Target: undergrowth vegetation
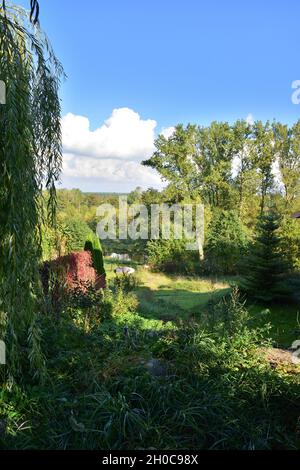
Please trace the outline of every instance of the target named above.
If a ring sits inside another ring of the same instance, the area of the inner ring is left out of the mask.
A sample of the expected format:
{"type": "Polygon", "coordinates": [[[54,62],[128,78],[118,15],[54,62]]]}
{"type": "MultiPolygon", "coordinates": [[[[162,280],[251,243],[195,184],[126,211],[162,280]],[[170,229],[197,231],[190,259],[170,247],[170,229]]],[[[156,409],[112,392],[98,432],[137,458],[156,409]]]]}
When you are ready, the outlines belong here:
{"type": "Polygon", "coordinates": [[[76,303],[76,297],[66,306],[56,321],[50,316],[43,317],[41,326],[45,332],[43,345],[48,365],[48,374],[44,384],[35,386],[28,377],[20,388],[3,386],[0,393],[0,442],[2,448],[19,449],[227,449],[294,449],[299,447],[298,429],[300,383],[296,368],[291,365],[289,370],[273,368],[258,352],[258,348],[267,347],[264,329],[253,329],[244,306],[236,290],[224,299],[210,305],[211,316],[196,323],[171,323],[143,317],[139,313],[138,301],[134,293],[126,293],[118,286],[98,296],[91,295],[90,304],[76,303]]]}

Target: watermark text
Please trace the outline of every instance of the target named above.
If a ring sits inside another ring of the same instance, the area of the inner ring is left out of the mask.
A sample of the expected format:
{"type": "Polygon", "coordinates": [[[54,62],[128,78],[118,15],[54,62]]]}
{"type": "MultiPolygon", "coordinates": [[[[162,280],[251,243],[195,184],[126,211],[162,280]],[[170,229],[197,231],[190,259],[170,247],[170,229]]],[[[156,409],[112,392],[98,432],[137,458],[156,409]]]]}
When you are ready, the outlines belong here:
{"type": "Polygon", "coordinates": [[[0,81],[0,105],[5,105],[6,103],[6,87],[5,83],[1,80],[0,81]]]}
{"type": "Polygon", "coordinates": [[[201,204],[176,204],[172,205],[164,204],[152,204],[150,208],[142,204],[137,204],[129,205],[126,196],[119,196],[119,207],[117,208],[109,204],[104,204],[98,207],[97,212],[97,216],[100,220],[97,226],[97,234],[101,240],[125,240],[129,239],[134,240],[157,240],[161,239],[166,240],[172,239],[186,241],[186,249],[191,251],[196,250],[201,253],[203,251],[204,237],[204,206],[201,204]]]}

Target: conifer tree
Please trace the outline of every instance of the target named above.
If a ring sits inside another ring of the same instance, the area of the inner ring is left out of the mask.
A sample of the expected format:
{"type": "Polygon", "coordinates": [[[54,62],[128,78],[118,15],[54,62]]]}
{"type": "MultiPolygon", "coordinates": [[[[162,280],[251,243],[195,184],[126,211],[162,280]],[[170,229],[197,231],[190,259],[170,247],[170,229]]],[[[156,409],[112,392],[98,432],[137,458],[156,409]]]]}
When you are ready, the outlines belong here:
{"type": "Polygon", "coordinates": [[[93,256],[93,241],[89,238],[88,238],[85,244],[84,251],[89,251],[93,256]]]}
{"type": "Polygon", "coordinates": [[[98,274],[101,275],[105,274],[103,255],[101,244],[98,235],[96,235],[94,239],[93,248],[93,258],[94,266],[98,274]]]}
{"type": "Polygon", "coordinates": [[[287,284],[287,276],[289,272],[289,266],[285,261],[280,250],[281,239],[278,234],[279,224],[279,217],[275,214],[271,213],[260,217],[257,229],[257,236],[251,250],[246,258],[245,258],[241,268],[243,275],[241,282],[241,289],[247,293],[252,298],[265,302],[269,302],[286,297],[291,294],[291,290],[287,284]]]}
{"type": "Polygon", "coordinates": [[[98,275],[102,275],[105,274],[103,255],[102,249],[99,238],[96,234],[92,236],[88,237],[87,241],[86,241],[84,249],[85,251],[89,251],[92,255],[93,263],[93,265],[98,275]]]}

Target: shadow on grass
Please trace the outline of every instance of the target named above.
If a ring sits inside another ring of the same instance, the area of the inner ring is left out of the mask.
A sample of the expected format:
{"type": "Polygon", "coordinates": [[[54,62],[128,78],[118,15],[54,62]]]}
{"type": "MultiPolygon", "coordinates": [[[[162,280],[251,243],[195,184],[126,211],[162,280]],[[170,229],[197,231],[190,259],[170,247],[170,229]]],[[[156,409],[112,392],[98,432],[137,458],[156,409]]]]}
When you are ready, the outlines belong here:
{"type": "Polygon", "coordinates": [[[230,288],[218,289],[214,291],[198,292],[182,289],[173,289],[168,286],[160,286],[158,290],[153,290],[150,288],[145,286],[141,286],[135,292],[139,300],[139,311],[148,318],[150,317],[163,320],[168,319],[172,321],[187,320],[192,317],[194,318],[201,315],[205,310],[210,301],[220,299],[230,292],[230,288]]]}
{"type": "Polygon", "coordinates": [[[197,328],[166,330],[157,323],[157,334],[153,335],[153,323],[144,321],[137,315],[125,314],[102,322],[87,333],[69,317],[64,317],[56,325],[49,319],[44,319],[44,327],[47,333],[45,348],[49,367],[49,379],[43,386],[26,386],[23,391],[1,392],[1,419],[8,420],[7,435],[0,437],[1,447],[16,449],[32,448],[41,449],[202,449],[292,449],[297,447],[296,425],[300,410],[299,400],[300,384],[294,378],[282,377],[259,359],[253,352],[255,341],[246,334],[230,338],[215,338],[197,328]],[[153,376],[145,369],[144,362],[151,357],[155,358],[165,364],[169,373],[160,377],[153,376]],[[124,335],[124,325],[129,326],[130,336],[124,335]]]}
{"type": "Polygon", "coordinates": [[[272,304],[267,306],[259,303],[249,303],[247,307],[252,318],[254,327],[260,326],[263,324],[269,323],[271,326],[270,334],[275,343],[275,347],[286,348],[290,348],[294,341],[300,339],[300,305],[295,303],[279,304],[272,304]]]}

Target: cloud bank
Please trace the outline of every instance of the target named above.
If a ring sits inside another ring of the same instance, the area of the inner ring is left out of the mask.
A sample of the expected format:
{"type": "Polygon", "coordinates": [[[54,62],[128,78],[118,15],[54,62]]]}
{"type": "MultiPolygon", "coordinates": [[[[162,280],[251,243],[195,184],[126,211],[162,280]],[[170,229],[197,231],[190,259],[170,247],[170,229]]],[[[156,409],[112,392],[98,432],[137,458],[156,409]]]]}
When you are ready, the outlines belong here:
{"type": "MultiPolygon", "coordinates": [[[[63,153],[64,151],[62,185],[77,187],[76,184],[84,190],[88,190],[90,182],[90,191],[111,191],[127,191],[137,186],[162,188],[163,184],[159,176],[154,170],[141,166],[143,160],[150,157],[154,150],[154,142],[156,135],[157,124],[155,120],[143,120],[138,113],[128,108],[120,108],[113,111],[111,116],[97,130],[91,130],[89,118],[68,113],[62,120],[63,153]]],[[[168,134],[172,128],[165,130],[168,134]]]]}

